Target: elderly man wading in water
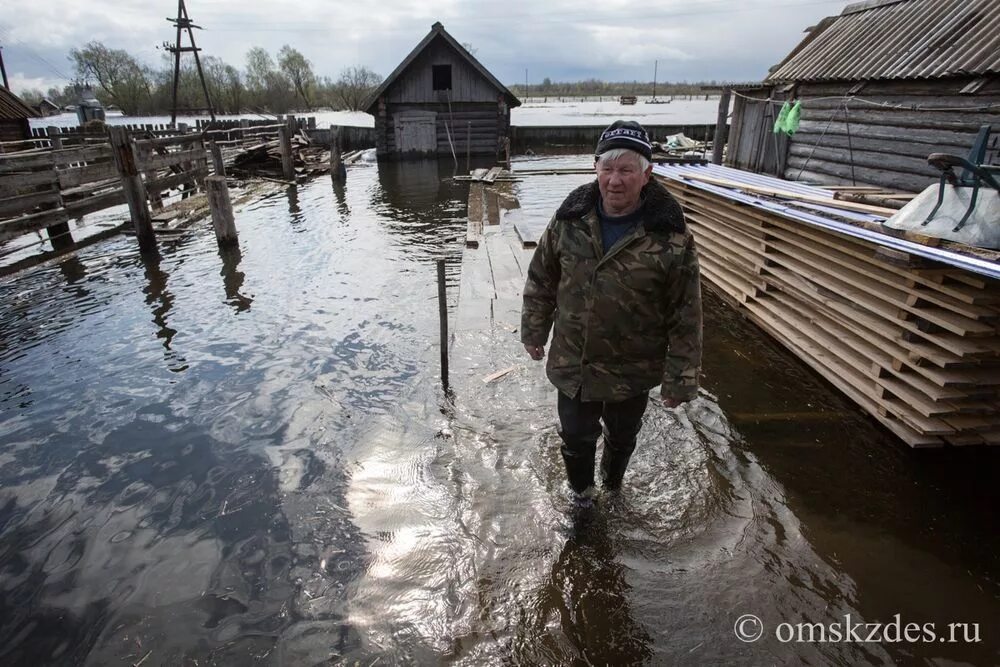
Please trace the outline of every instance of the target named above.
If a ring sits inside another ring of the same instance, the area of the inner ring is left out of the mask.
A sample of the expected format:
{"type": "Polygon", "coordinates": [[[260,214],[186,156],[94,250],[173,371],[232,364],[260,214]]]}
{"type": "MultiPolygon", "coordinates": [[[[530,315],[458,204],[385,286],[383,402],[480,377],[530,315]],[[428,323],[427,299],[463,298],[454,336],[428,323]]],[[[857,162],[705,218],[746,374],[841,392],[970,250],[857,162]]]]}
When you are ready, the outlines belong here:
{"type": "Polygon", "coordinates": [[[659,384],[662,404],[671,408],[696,397],[702,347],[702,320],[698,260],[692,236],[685,224],[681,207],[662,185],[651,179],[651,145],[646,131],[635,121],[616,121],[603,132],[596,150],[596,181],[575,189],[559,207],[540,239],[530,265],[523,295],[521,340],[532,359],[542,360],[550,329],[554,327],[546,373],[558,390],[561,448],[570,486],[585,506],[594,495],[594,466],[597,441],[604,436],[600,467],[603,486],[610,491],[619,489],[639,432],[651,389],[659,384]]]}

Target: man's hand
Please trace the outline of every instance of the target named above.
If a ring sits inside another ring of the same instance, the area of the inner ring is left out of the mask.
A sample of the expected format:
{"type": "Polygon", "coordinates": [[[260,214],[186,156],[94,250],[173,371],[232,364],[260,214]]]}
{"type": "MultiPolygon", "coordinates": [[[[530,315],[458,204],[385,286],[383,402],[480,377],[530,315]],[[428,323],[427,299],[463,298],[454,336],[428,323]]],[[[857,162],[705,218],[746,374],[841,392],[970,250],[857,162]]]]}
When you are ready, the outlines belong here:
{"type": "Polygon", "coordinates": [[[544,356],[544,346],[539,346],[529,345],[525,344],[524,347],[526,351],[531,358],[536,361],[541,360],[544,356]]]}

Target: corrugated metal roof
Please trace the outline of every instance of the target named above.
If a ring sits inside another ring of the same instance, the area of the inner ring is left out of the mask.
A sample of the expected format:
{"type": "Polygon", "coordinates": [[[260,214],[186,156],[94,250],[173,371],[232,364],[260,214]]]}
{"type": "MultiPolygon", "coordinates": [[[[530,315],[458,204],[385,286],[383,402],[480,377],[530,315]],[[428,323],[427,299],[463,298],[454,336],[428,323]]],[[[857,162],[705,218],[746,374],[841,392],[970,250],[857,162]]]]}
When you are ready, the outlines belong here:
{"type": "Polygon", "coordinates": [[[20,98],[7,89],[0,85],[0,118],[5,120],[31,118],[38,117],[38,113],[21,100],[20,98]]]}
{"type": "Polygon", "coordinates": [[[923,79],[963,75],[983,75],[1000,72],[1000,0],[869,0],[849,5],[839,16],[824,20],[766,77],[768,82],[836,80],[923,79]]]}

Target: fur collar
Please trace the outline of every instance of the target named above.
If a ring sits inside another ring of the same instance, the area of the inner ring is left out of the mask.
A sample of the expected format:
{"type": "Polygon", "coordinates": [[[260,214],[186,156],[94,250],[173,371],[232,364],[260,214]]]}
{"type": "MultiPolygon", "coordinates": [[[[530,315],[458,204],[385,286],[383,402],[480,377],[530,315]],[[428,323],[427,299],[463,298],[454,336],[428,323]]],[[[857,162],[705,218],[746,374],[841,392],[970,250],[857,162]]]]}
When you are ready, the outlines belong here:
{"type": "MultiPolygon", "coordinates": [[[[645,201],[643,208],[643,223],[647,232],[671,232],[684,233],[685,225],[681,207],[671,194],[659,183],[651,178],[649,182],[643,189],[641,195],[645,201]]],[[[596,179],[590,183],[581,186],[572,191],[558,209],[556,215],[556,219],[577,219],[586,215],[597,206],[599,196],[599,187],[596,179]]]]}

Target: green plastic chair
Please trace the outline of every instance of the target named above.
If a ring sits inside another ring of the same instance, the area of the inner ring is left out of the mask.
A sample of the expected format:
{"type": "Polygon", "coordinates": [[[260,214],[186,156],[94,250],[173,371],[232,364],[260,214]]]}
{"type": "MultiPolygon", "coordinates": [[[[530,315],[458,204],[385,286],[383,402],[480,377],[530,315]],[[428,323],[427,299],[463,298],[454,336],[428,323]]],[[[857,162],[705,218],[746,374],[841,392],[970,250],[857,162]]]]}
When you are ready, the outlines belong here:
{"type": "Polygon", "coordinates": [[[961,220],[954,228],[955,232],[961,230],[971,216],[975,208],[980,187],[985,184],[1000,193],[1000,183],[995,175],[1000,176],[1000,166],[987,164],[985,162],[991,131],[991,125],[982,125],[967,158],[945,153],[932,153],[927,157],[928,164],[942,171],[939,188],[937,203],[921,226],[927,225],[935,216],[943,203],[946,184],[956,187],[972,187],[972,193],[969,206],[961,220]],[[955,168],[961,168],[961,174],[955,174],[955,168]]]}

